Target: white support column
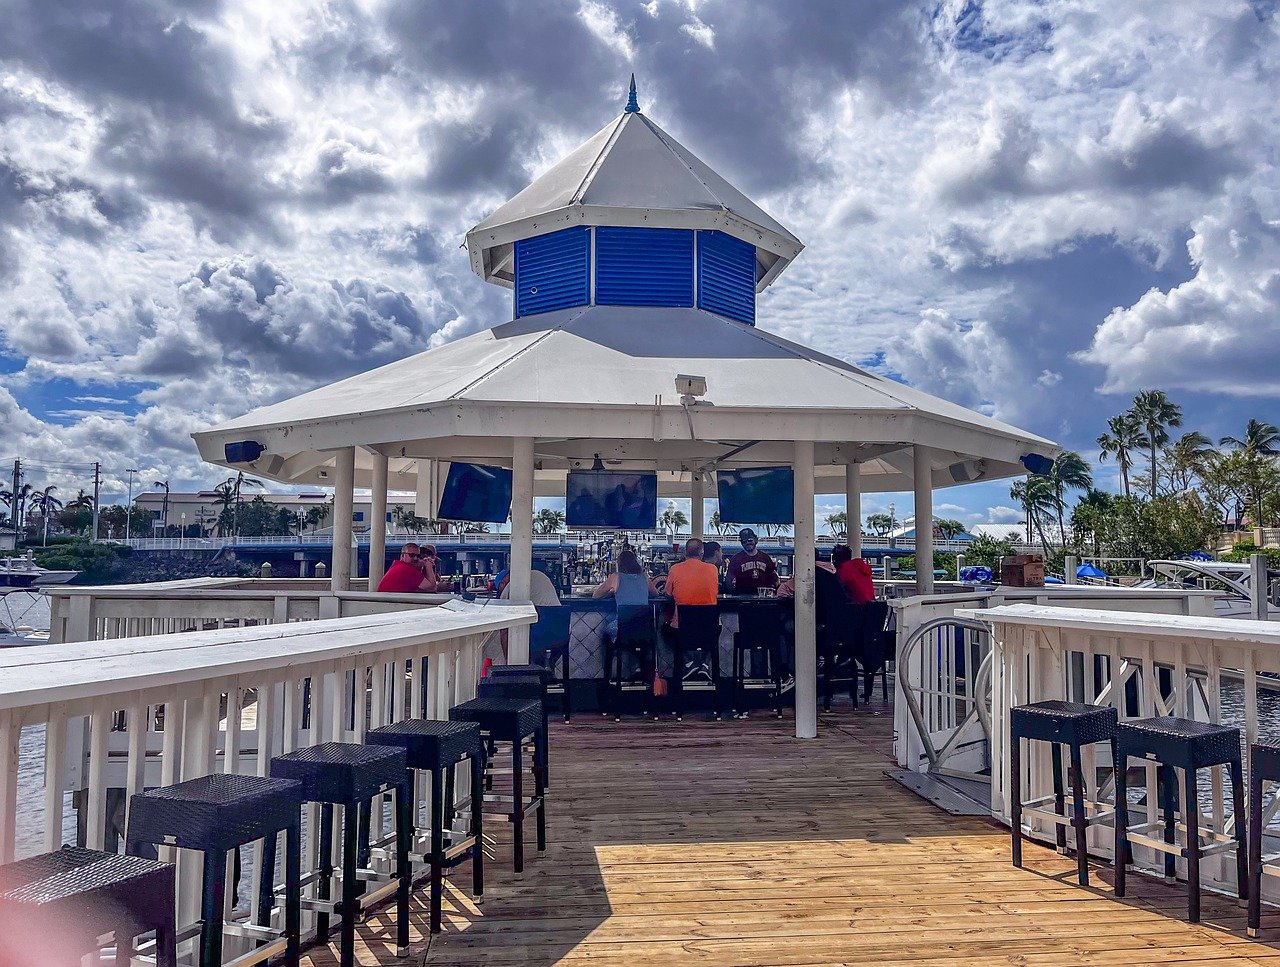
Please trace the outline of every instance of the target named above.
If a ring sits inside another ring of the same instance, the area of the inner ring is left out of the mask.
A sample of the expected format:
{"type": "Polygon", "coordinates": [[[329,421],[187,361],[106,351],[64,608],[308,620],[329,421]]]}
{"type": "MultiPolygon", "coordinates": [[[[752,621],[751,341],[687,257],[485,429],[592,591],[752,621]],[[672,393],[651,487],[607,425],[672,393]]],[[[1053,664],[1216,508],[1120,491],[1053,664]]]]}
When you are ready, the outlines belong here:
{"type": "Polygon", "coordinates": [[[814,444],[810,441],[797,441],[794,445],[794,555],[792,572],[795,580],[795,667],[796,737],[814,739],[817,735],[817,714],[815,580],[814,444]]]}
{"type": "MultiPolygon", "coordinates": [[[[513,600],[528,600],[530,596],[532,562],[534,473],[533,438],[516,438],[513,443],[513,485],[511,511],[512,526],[511,533],[509,597],[513,600]]],[[[509,631],[508,659],[511,664],[523,664],[529,662],[529,636],[528,625],[509,631]]]]}
{"type": "Polygon", "coordinates": [[[700,539],[705,539],[705,479],[701,471],[695,470],[692,475],[691,488],[691,511],[690,515],[691,531],[691,536],[700,539]]]}
{"type": "Polygon", "coordinates": [[[373,458],[371,509],[372,516],[369,548],[368,589],[375,592],[385,572],[387,522],[388,456],[375,451],[373,458]]]}
{"type": "Polygon", "coordinates": [[[435,501],[435,488],[434,484],[436,461],[420,458],[417,462],[417,480],[414,513],[417,517],[425,519],[434,519],[438,508],[435,501]]]}
{"type": "Polygon", "coordinates": [[[933,530],[932,475],[929,448],[916,445],[913,449],[916,581],[918,594],[932,594],[934,586],[933,530]]]}
{"type": "Polygon", "coordinates": [[[856,559],[862,556],[862,543],[860,527],[861,521],[861,489],[860,464],[852,462],[846,465],[845,476],[847,543],[856,559]]]}
{"type": "Polygon", "coordinates": [[[331,591],[336,592],[349,590],[352,567],[351,551],[355,461],[355,449],[351,447],[337,450],[333,531],[331,583],[331,591]]]}

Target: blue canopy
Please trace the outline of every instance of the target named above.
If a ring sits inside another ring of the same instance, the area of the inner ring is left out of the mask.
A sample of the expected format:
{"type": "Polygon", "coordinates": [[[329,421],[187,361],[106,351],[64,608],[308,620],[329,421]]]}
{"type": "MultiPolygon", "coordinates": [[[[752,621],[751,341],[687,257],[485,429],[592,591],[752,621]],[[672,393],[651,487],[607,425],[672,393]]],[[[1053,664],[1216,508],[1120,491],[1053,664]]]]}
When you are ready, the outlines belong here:
{"type": "Polygon", "coordinates": [[[1086,562],[1081,564],[1077,567],[1076,578],[1107,578],[1108,574],[1094,565],[1086,562]]]}

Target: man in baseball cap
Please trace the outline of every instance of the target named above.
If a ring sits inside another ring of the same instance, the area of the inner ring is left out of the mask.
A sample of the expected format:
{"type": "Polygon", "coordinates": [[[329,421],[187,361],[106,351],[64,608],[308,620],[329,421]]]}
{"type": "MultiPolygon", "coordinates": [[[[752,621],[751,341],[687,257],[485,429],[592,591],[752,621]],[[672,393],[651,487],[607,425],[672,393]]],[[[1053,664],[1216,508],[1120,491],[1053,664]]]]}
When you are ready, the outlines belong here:
{"type": "Polygon", "coordinates": [[[739,539],[743,549],[731,559],[728,569],[728,585],[735,593],[750,594],[754,593],[760,588],[776,588],[779,582],[776,564],[770,556],[758,549],[758,537],[752,528],[743,528],[739,533],[739,539]]]}

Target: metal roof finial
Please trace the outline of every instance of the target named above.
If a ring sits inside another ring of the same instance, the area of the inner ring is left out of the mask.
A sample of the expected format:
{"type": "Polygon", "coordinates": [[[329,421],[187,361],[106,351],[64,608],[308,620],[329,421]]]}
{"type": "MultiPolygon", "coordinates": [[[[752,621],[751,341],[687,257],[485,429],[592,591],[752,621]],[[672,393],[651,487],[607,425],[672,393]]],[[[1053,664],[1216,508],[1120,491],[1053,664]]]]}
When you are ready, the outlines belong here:
{"type": "Polygon", "coordinates": [[[625,109],[625,113],[639,113],[640,110],[638,105],[636,87],[634,72],[631,76],[628,99],[625,109]]]}

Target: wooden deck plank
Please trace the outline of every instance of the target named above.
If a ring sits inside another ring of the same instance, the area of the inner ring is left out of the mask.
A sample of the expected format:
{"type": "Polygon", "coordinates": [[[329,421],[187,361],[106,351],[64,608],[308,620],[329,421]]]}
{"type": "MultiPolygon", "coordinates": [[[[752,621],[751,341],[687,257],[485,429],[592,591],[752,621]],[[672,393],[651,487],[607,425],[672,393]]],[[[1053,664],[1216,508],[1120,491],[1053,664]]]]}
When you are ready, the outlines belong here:
{"type": "MultiPolygon", "coordinates": [[[[465,892],[470,876],[465,866],[453,872],[446,900],[444,933],[426,940],[424,895],[414,897],[413,951],[407,960],[394,959],[390,913],[378,912],[360,930],[359,962],[368,967],[409,963],[417,967],[582,965],[586,967],[814,967],[818,965],[903,963],[923,967],[1185,964],[1280,964],[1280,947],[1245,939],[1243,908],[1227,898],[1206,894],[1203,925],[1187,925],[1183,889],[1137,875],[1124,902],[1112,896],[1110,868],[1095,865],[1089,890],[1074,884],[1074,861],[1029,845],[1025,871],[1009,866],[1007,831],[983,819],[949,817],[888,779],[892,721],[883,706],[824,715],[819,740],[794,740],[791,721],[760,717],[745,721],[607,722],[588,717],[554,727],[548,849],[542,856],[530,851],[523,877],[511,874],[508,827],[494,823],[485,904],[477,909],[465,892]]],[[[304,961],[312,967],[336,965],[334,949],[313,949],[304,961]]]]}

